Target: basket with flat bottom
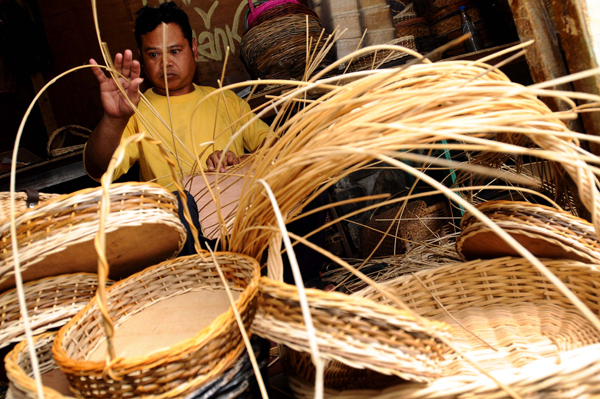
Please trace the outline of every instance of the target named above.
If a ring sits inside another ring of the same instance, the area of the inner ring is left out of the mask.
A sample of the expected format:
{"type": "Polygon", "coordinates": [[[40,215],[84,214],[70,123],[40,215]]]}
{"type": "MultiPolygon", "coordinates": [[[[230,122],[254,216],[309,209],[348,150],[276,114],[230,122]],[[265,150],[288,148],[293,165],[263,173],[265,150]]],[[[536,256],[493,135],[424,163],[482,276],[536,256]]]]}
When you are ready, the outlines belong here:
{"type": "MultiPolygon", "coordinates": [[[[453,344],[498,380],[508,385],[521,397],[534,398],[558,398],[593,397],[600,392],[600,333],[552,283],[523,258],[506,258],[453,264],[397,278],[381,284],[423,317],[447,323],[453,327],[453,344]]],[[[347,398],[506,398],[510,396],[493,381],[459,358],[444,370],[444,376],[427,385],[401,384],[381,390],[329,391],[326,397],[347,398]]],[[[594,314],[600,314],[600,271],[596,266],[569,260],[541,260],[594,314]]],[[[298,398],[308,398],[312,388],[309,383],[295,377],[291,385],[298,398]]],[[[391,303],[371,287],[358,294],[385,304],[391,303]]]]}
{"type": "MultiPolygon", "coordinates": [[[[495,223],[506,231],[522,245],[536,256],[557,259],[571,259],[589,263],[600,263],[600,244],[592,224],[567,212],[541,205],[524,202],[502,201],[488,201],[480,204],[476,207],[495,223]]],[[[472,215],[467,213],[463,217],[461,223],[461,234],[457,241],[457,252],[465,259],[489,258],[517,255],[516,251],[506,243],[486,226],[472,215]]]]}
{"type": "MultiPolygon", "coordinates": [[[[442,365],[453,360],[449,349],[438,337],[451,335],[446,324],[434,322],[421,325],[409,313],[387,306],[383,306],[365,298],[360,298],[336,292],[326,292],[316,289],[305,289],[315,329],[321,357],[333,365],[338,363],[357,368],[364,368],[388,375],[392,375],[413,381],[426,382],[441,375],[442,365]]],[[[308,335],[300,307],[298,291],[295,286],[276,281],[262,276],[260,283],[259,310],[252,326],[252,331],[256,334],[300,352],[309,353],[308,335]]]]}
{"type": "MultiPolygon", "coordinates": [[[[110,366],[111,376],[107,375],[106,353],[106,341],[96,298],[92,301],[58,332],[53,349],[55,361],[68,378],[72,388],[78,397],[93,398],[129,398],[143,395],[155,398],[183,397],[219,375],[234,364],[245,349],[241,335],[223,285],[211,256],[206,254],[178,258],[149,268],[117,283],[107,290],[107,308],[116,328],[113,343],[117,360],[110,366]]],[[[238,294],[235,305],[248,329],[254,317],[260,272],[258,263],[253,258],[231,253],[214,253],[232,291],[238,294]]]]}
{"type": "MultiPolygon", "coordinates": [[[[94,244],[94,238],[99,225],[98,215],[102,188],[90,188],[54,198],[33,208],[24,210],[16,215],[17,237],[23,282],[37,280],[51,276],[83,272],[97,273],[97,256],[94,244]]],[[[111,212],[106,221],[106,237],[109,256],[108,260],[111,265],[111,279],[117,280],[177,255],[185,242],[186,232],[178,216],[177,201],[173,195],[163,187],[152,183],[123,183],[110,185],[111,212]]],[[[14,287],[12,242],[10,235],[10,220],[0,221],[0,292],[14,287]]]]}

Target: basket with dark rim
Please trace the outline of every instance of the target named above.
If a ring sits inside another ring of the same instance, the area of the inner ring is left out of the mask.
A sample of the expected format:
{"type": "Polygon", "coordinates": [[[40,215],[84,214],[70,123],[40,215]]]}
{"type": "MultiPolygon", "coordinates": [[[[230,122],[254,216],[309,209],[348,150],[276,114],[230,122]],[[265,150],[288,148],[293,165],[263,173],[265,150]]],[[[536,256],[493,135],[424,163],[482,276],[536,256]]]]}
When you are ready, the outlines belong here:
{"type": "MultiPolygon", "coordinates": [[[[98,216],[101,188],[90,188],[54,198],[41,205],[19,212],[16,216],[17,235],[23,282],[32,281],[51,276],[81,272],[97,272],[97,257],[94,245],[94,237],[98,229],[98,216]]],[[[186,232],[178,216],[177,201],[173,195],[163,187],[152,183],[121,183],[110,186],[111,215],[107,219],[107,245],[111,250],[109,257],[112,267],[110,278],[117,280],[178,254],[185,242],[186,232]]],[[[10,220],[6,219],[0,222],[0,292],[14,287],[13,253],[10,232],[10,220]]]]}
{"type": "MultiPolygon", "coordinates": [[[[382,306],[370,300],[335,292],[326,292],[316,289],[306,289],[306,292],[321,357],[329,362],[334,361],[355,368],[364,368],[388,375],[392,375],[414,381],[427,382],[441,375],[441,365],[451,361],[450,349],[435,336],[449,336],[450,332],[445,323],[429,323],[425,326],[420,325],[409,313],[387,306],[382,306]]],[[[262,276],[260,284],[259,308],[251,330],[258,335],[300,352],[309,352],[308,335],[300,307],[298,290],[295,286],[276,281],[262,276]]]]}
{"type": "MultiPolygon", "coordinates": [[[[600,243],[595,233],[594,227],[590,223],[567,212],[546,206],[523,202],[501,201],[490,201],[479,204],[477,208],[514,238],[522,245],[536,256],[557,259],[570,259],[592,263],[600,263],[600,243]]],[[[487,227],[472,215],[467,213],[463,217],[461,223],[461,234],[457,241],[457,252],[466,259],[489,258],[504,256],[515,256],[516,252],[487,227]]]]}
{"type": "MultiPolygon", "coordinates": [[[[134,397],[142,395],[164,398],[180,397],[190,393],[218,376],[233,365],[245,349],[240,332],[213,259],[207,254],[182,257],[153,266],[117,283],[107,290],[107,310],[115,326],[115,335],[108,346],[115,348],[115,360],[109,364],[105,361],[107,344],[100,315],[99,304],[96,297],[65,326],[61,328],[55,340],[53,351],[56,363],[67,376],[74,392],[80,397],[93,398],[134,397]]],[[[215,257],[231,289],[239,293],[235,305],[246,327],[250,326],[256,310],[260,270],[257,260],[241,255],[230,253],[215,253],[215,257]]]]}
{"type": "Polygon", "coordinates": [[[360,238],[361,246],[361,256],[365,259],[378,246],[373,255],[374,257],[394,255],[405,252],[406,248],[410,248],[416,243],[421,242],[437,234],[444,234],[443,228],[446,223],[445,217],[449,216],[448,208],[446,203],[439,203],[429,206],[424,201],[419,200],[408,203],[405,209],[396,217],[402,207],[396,207],[373,217],[371,221],[367,222],[365,227],[361,228],[360,238]],[[389,232],[380,245],[378,245],[389,227],[389,232]]]}
{"type": "MultiPolygon", "coordinates": [[[[59,327],[65,324],[95,296],[98,280],[97,275],[84,273],[45,278],[45,279],[24,284],[23,289],[28,311],[29,322],[34,334],[40,334],[50,329],[59,327]]],[[[23,339],[25,331],[18,300],[16,288],[0,294],[0,348],[23,339]]],[[[109,286],[114,282],[108,281],[109,286]]]]}
{"type": "Polygon", "coordinates": [[[317,14],[311,9],[297,2],[285,2],[268,8],[263,11],[258,13],[252,21],[248,23],[247,31],[257,26],[266,21],[286,15],[297,14],[309,15],[315,18],[318,18],[317,14]]]}
{"type": "MultiPolygon", "coordinates": [[[[290,14],[268,20],[247,31],[244,35],[240,44],[240,53],[249,72],[254,78],[267,79],[301,79],[305,73],[307,48],[307,35],[312,42],[310,53],[317,53],[324,47],[326,35],[316,44],[322,33],[322,29],[319,19],[308,15],[308,29],[306,14],[290,14]]],[[[335,56],[334,51],[329,51],[320,66],[321,68],[333,62],[335,56]]]]}
{"type": "MultiPolygon", "coordinates": [[[[600,333],[558,289],[553,283],[523,258],[503,258],[452,264],[400,277],[381,285],[423,317],[452,325],[453,343],[485,370],[522,397],[544,398],[594,397],[600,388],[600,360],[600,333]]],[[[448,364],[443,376],[429,385],[400,384],[380,390],[328,391],[326,396],[346,399],[371,398],[506,398],[511,396],[490,379],[458,357],[456,362],[448,364]]],[[[600,270],[595,266],[568,260],[542,260],[545,266],[554,274],[595,314],[600,314],[600,296],[597,288],[600,284],[600,270]]],[[[290,385],[298,398],[310,398],[313,386],[295,377],[290,385]]],[[[391,306],[392,302],[373,289],[369,288],[357,294],[391,306]]]]}

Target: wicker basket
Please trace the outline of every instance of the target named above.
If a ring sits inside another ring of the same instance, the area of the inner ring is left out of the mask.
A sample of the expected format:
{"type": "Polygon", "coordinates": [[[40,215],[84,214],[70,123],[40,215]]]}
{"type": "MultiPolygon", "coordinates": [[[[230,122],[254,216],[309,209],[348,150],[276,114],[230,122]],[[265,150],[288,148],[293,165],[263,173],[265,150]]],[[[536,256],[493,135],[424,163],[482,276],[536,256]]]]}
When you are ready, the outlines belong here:
{"type": "MultiPolygon", "coordinates": [[[[592,263],[600,263],[600,245],[593,226],[585,220],[576,217],[569,213],[544,206],[523,202],[499,201],[489,201],[478,205],[477,208],[506,231],[537,257],[542,257],[558,259],[570,259],[592,263]]],[[[457,252],[466,259],[487,258],[516,255],[514,250],[481,222],[470,214],[465,214],[461,222],[461,234],[457,242],[457,252]]]]}
{"type": "MultiPolygon", "coordinates": [[[[7,397],[18,399],[38,399],[36,384],[34,380],[32,368],[27,342],[24,340],[14,347],[5,358],[5,368],[10,384],[7,397]]],[[[34,343],[43,380],[45,386],[43,388],[44,398],[51,399],[59,399],[72,398],[73,396],[68,393],[68,383],[56,365],[53,358],[51,349],[57,332],[49,332],[34,337],[34,343]]]]}
{"type": "MultiPolygon", "coordinates": [[[[448,323],[453,327],[454,344],[499,380],[507,384],[522,397],[535,398],[567,398],[595,396],[600,388],[600,334],[557,289],[553,284],[526,261],[520,258],[503,258],[493,260],[454,264],[401,277],[384,284],[386,288],[424,317],[448,323]],[[458,325],[447,312],[465,327],[458,325]]],[[[327,397],[346,398],[506,398],[510,396],[492,381],[461,360],[445,369],[445,376],[426,386],[403,384],[381,390],[339,392],[329,391],[327,397]]],[[[573,291],[595,314],[600,313],[600,296],[597,288],[600,283],[600,272],[596,267],[572,261],[548,260],[544,264],[573,291]]],[[[296,378],[291,385],[297,397],[306,398],[310,390],[309,385],[296,378]]],[[[366,297],[390,305],[381,295],[370,288],[360,293],[366,297]]]]}
{"type": "MultiPolygon", "coordinates": [[[[348,69],[349,72],[371,69],[380,66],[381,63],[389,63],[409,56],[408,53],[400,51],[384,50],[365,54],[363,57],[353,60],[348,69]]],[[[401,46],[416,51],[416,47],[414,39],[412,36],[407,36],[396,39],[386,44],[389,44],[401,46]]]]}
{"type": "MultiPolygon", "coordinates": [[[[413,317],[406,313],[387,306],[380,306],[369,300],[334,292],[326,292],[315,289],[307,289],[306,293],[314,324],[321,357],[330,361],[336,361],[348,366],[373,370],[388,375],[393,375],[415,381],[425,382],[439,376],[440,364],[450,361],[447,347],[439,339],[432,336],[428,331],[447,336],[449,332],[443,323],[428,324],[428,328],[420,326],[413,317]]],[[[301,352],[309,352],[307,331],[302,316],[297,287],[262,277],[260,283],[259,310],[252,326],[253,333],[301,352]]]]}
{"type": "Polygon", "coordinates": [[[346,30],[344,34],[340,40],[346,40],[358,37],[359,41],[362,36],[362,32],[360,22],[360,13],[356,11],[346,13],[334,15],[332,18],[332,25],[334,29],[339,28],[340,32],[346,30]]]}
{"type": "MultiPolygon", "coordinates": [[[[51,276],[81,272],[97,272],[97,257],[94,245],[94,237],[98,228],[98,216],[101,188],[91,188],[55,198],[47,203],[21,212],[16,215],[17,230],[22,277],[24,282],[36,280],[51,276]]],[[[117,280],[178,254],[186,238],[186,232],[178,217],[177,202],[174,196],[163,187],[150,183],[123,183],[110,186],[111,212],[106,224],[108,253],[111,266],[111,279],[117,280]]],[[[4,220],[0,225],[0,292],[14,287],[13,255],[10,234],[10,220],[4,220]]]]}
{"type": "Polygon", "coordinates": [[[330,12],[331,16],[335,16],[341,14],[356,12],[358,12],[358,5],[357,0],[322,0],[321,6],[325,8],[330,12]]]}
{"type": "MultiPolygon", "coordinates": [[[[434,35],[435,34],[442,36],[459,29],[462,29],[461,16],[457,14],[457,15],[448,16],[447,18],[442,19],[437,22],[430,25],[431,31],[434,35]]],[[[467,12],[473,22],[476,23],[481,20],[481,14],[478,8],[474,7],[467,10],[467,12]]]]}
{"type": "Polygon", "coordinates": [[[395,16],[405,10],[408,5],[406,0],[390,0],[389,2],[391,11],[393,16],[395,16]]]}
{"type": "Polygon", "coordinates": [[[89,129],[78,125],[67,125],[54,131],[50,137],[47,146],[47,152],[50,157],[55,157],[79,150],[83,149],[92,132],[89,129]],[[70,135],[78,138],[79,144],[75,144],[69,143],[70,135]],[[64,146],[66,141],[68,146],[64,147],[64,146]]]}
{"type": "MultiPolygon", "coordinates": [[[[181,397],[221,374],[235,363],[244,350],[244,344],[232,310],[223,296],[224,288],[212,258],[197,255],[171,260],[149,268],[115,284],[107,292],[107,309],[115,325],[115,338],[113,342],[118,360],[110,366],[114,379],[106,375],[107,363],[93,358],[104,359],[102,347],[106,344],[98,304],[95,298],[66,325],[58,332],[53,349],[56,362],[69,379],[72,389],[79,397],[94,398],[133,397],[141,395],[153,395],[163,398],[181,397]],[[216,301],[215,315],[208,315],[209,301],[216,301]],[[200,324],[204,317],[209,324],[206,328],[200,324]],[[219,315],[219,308],[228,309],[219,315]],[[126,333],[133,340],[128,343],[126,333]]],[[[215,253],[217,260],[232,289],[240,294],[235,304],[248,329],[255,314],[260,270],[258,263],[252,258],[230,253],[215,253]]]]}
{"type": "MultiPolygon", "coordinates": [[[[10,192],[0,192],[0,223],[4,223],[10,216],[10,192]]],[[[15,212],[20,213],[32,207],[29,204],[28,194],[23,192],[15,193],[15,212]]],[[[38,194],[37,203],[35,206],[42,204],[49,201],[54,198],[59,197],[59,194],[52,194],[38,193],[38,194]]]]}
{"type": "Polygon", "coordinates": [[[376,6],[374,7],[364,8],[360,10],[361,21],[361,25],[364,29],[371,30],[386,29],[394,27],[392,20],[391,12],[389,6],[376,6]]]}
{"type": "MultiPolygon", "coordinates": [[[[304,14],[291,14],[269,20],[247,31],[243,37],[240,46],[240,53],[249,72],[255,79],[302,79],[306,69],[307,39],[307,22],[304,14]]],[[[317,52],[321,50],[326,42],[324,38],[319,43],[315,43],[322,34],[322,28],[319,19],[309,15],[308,22],[308,35],[312,38],[311,55],[317,46],[317,52]]],[[[334,52],[330,51],[326,56],[320,67],[330,64],[335,58],[334,52]]]]}
{"type": "MultiPolygon", "coordinates": [[[[28,310],[29,321],[34,334],[40,334],[50,329],[59,327],[67,323],[69,319],[85,306],[95,296],[98,280],[95,274],[79,273],[81,274],[66,275],[48,278],[24,284],[23,288],[28,310]]],[[[24,336],[24,327],[20,312],[16,289],[0,294],[0,349],[14,342],[20,342],[24,336]]]]}
{"type": "Polygon", "coordinates": [[[299,5],[299,2],[296,0],[270,0],[260,1],[256,7],[252,0],[248,0],[249,7],[248,14],[246,18],[246,22],[248,27],[252,27],[256,19],[258,18],[264,13],[274,8],[282,5],[289,4],[299,5]]]}
{"type": "Polygon", "coordinates": [[[406,249],[437,234],[444,234],[443,228],[446,223],[445,219],[449,214],[447,203],[440,203],[427,207],[426,202],[418,200],[408,203],[398,219],[394,219],[402,207],[396,207],[376,216],[361,229],[360,239],[361,245],[361,257],[365,260],[377,246],[386,231],[390,229],[388,235],[374,252],[373,256],[377,257],[394,255],[405,252],[406,249]]]}
{"type": "Polygon", "coordinates": [[[395,25],[398,23],[414,18],[417,18],[417,14],[414,10],[414,5],[415,4],[411,3],[404,8],[393,16],[393,21],[395,25]]]}
{"type": "MultiPolygon", "coordinates": [[[[319,18],[314,11],[307,7],[294,1],[295,2],[286,2],[263,10],[255,16],[251,23],[248,21],[248,30],[266,21],[277,18],[282,16],[296,14],[309,15],[315,18],[319,18]]],[[[272,0],[265,4],[275,3],[272,0]]]]}
{"type": "Polygon", "coordinates": [[[386,44],[396,39],[396,29],[392,27],[393,28],[381,29],[367,31],[366,35],[365,40],[366,45],[369,46],[381,44],[386,44]]]}
{"type": "Polygon", "coordinates": [[[430,29],[425,19],[423,18],[414,18],[396,24],[396,32],[398,37],[411,36],[417,38],[430,35],[430,29]]]}
{"type": "Polygon", "coordinates": [[[348,55],[360,48],[361,43],[361,39],[359,36],[358,38],[340,39],[336,40],[336,48],[337,58],[340,59],[347,55],[348,55]]]}

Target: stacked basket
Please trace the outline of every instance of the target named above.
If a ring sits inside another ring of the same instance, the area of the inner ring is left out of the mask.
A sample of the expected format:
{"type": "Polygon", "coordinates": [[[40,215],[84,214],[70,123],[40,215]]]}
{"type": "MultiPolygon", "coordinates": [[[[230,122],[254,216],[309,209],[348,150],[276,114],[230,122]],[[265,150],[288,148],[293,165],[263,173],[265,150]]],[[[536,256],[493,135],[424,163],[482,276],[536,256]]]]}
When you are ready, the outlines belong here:
{"type": "Polygon", "coordinates": [[[396,33],[392,21],[392,17],[390,9],[385,0],[359,0],[359,6],[361,18],[361,25],[364,31],[366,31],[365,40],[365,44],[369,46],[386,43],[396,38],[396,33]]]}
{"type": "Polygon", "coordinates": [[[247,69],[252,77],[256,79],[292,79],[299,80],[303,79],[306,71],[307,53],[312,55],[324,51],[323,60],[320,64],[319,69],[333,62],[333,52],[328,52],[325,47],[326,35],[323,35],[323,30],[319,19],[313,11],[294,0],[287,1],[277,0],[272,0],[255,7],[251,1],[251,11],[248,17],[248,29],[245,33],[240,44],[240,52],[247,69]]]}

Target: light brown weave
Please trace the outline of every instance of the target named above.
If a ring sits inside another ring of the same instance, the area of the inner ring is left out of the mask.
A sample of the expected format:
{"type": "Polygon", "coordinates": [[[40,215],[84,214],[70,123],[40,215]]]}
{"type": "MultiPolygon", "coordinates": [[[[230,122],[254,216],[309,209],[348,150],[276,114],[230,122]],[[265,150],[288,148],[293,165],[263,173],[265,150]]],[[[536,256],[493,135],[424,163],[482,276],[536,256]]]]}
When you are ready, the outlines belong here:
{"type": "MultiPolygon", "coordinates": [[[[10,192],[0,192],[0,222],[4,222],[6,220],[10,217],[10,192]]],[[[20,192],[15,193],[15,209],[18,214],[30,208],[27,207],[27,197],[26,193],[20,192]]],[[[60,196],[59,194],[53,194],[39,193],[39,201],[38,206],[50,200],[60,196]]]]}
{"type": "MultiPolygon", "coordinates": [[[[600,390],[600,334],[557,289],[552,283],[521,258],[504,258],[455,264],[400,277],[382,285],[424,317],[452,325],[454,343],[485,369],[526,398],[569,398],[594,396],[600,390]],[[448,316],[448,312],[477,336],[473,336],[448,316]],[[436,299],[445,307],[441,308],[436,299]]],[[[329,397],[350,398],[502,398],[509,397],[495,383],[475,370],[465,362],[459,360],[445,370],[444,376],[427,386],[399,385],[378,391],[329,392],[329,397]]],[[[600,313],[600,270],[594,266],[572,261],[558,260],[545,260],[544,264],[558,277],[595,313],[600,313]]],[[[298,397],[307,398],[308,384],[296,381],[292,385],[298,397]]],[[[360,294],[385,304],[389,301],[369,287],[360,294]]]]}
{"type": "MultiPolygon", "coordinates": [[[[99,223],[98,213],[101,195],[101,188],[90,188],[56,198],[42,205],[23,211],[16,215],[17,234],[21,271],[25,282],[62,274],[97,271],[97,257],[93,242],[99,223]]],[[[115,280],[126,276],[178,254],[185,242],[186,232],[178,216],[176,199],[167,189],[152,183],[121,183],[110,186],[111,210],[106,225],[109,261],[111,265],[111,278],[115,280]]],[[[14,287],[13,268],[13,256],[10,232],[10,220],[5,220],[0,223],[0,292],[14,287]]]]}
{"type": "MultiPolygon", "coordinates": [[[[85,306],[95,295],[98,282],[96,274],[79,273],[48,278],[24,284],[23,288],[27,306],[27,312],[32,330],[35,335],[40,334],[50,329],[62,326],[67,323],[69,319],[85,306]]],[[[0,294],[0,348],[22,340],[25,332],[18,301],[16,288],[0,294]]],[[[114,282],[108,281],[109,286],[114,282]]]]}
{"type": "MultiPolygon", "coordinates": [[[[36,385],[33,377],[33,373],[26,339],[14,347],[5,358],[5,367],[7,376],[10,382],[8,397],[19,399],[38,399],[36,385]]],[[[48,332],[34,337],[34,343],[39,363],[40,373],[43,374],[58,368],[55,364],[51,349],[57,332],[48,332]]],[[[65,396],[53,389],[47,386],[43,387],[44,398],[49,399],[61,399],[70,398],[73,396],[65,396]]]]}
{"type": "MultiPolygon", "coordinates": [[[[564,258],[593,263],[600,263],[600,243],[596,235],[594,228],[590,223],[567,212],[544,206],[525,202],[499,201],[490,201],[479,204],[477,208],[515,238],[537,257],[558,258],[564,258]]],[[[486,258],[516,255],[515,251],[486,227],[471,214],[465,214],[461,222],[461,234],[457,242],[457,252],[466,259],[486,258]]]]}
{"type": "MultiPolygon", "coordinates": [[[[78,395],[86,398],[133,397],[144,395],[157,398],[168,398],[181,397],[218,375],[233,364],[245,349],[238,326],[231,308],[213,321],[211,325],[198,332],[193,338],[183,341],[168,349],[144,357],[120,358],[110,367],[115,379],[105,375],[106,363],[102,361],[90,361],[86,359],[105,338],[97,301],[95,297],[90,303],[59,331],[53,349],[55,361],[68,377],[72,388],[78,395]]],[[[107,307],[116,329],[130,317],[161,301],[193,291],[216,290],[224,289],[212,258],[196,255],[174,259],[149,268],[117,283],[107,290],[107,307]]],[[[232,289],[241,291],[236,306],[248,329],[255,313],[258,293],[259,265],[254,259],[233,253],[215,253],[217,260],[232,289]]]]}
{"type": "MultiPolygon", "coordinates": [[[[348,69],[349,72],[352,72],[370,69],[380,67],[382,63],[387,63],[401,59],[410,55],[409,54],[401,51],[385,50],[369,53],[368,53],[361,57],[353,60],[352,61],[348,69]]],[[[416,45],[413,36],[403,36],[386,44],[402,46],[416,51],[416,45]]],[[[351,50],[355,51],[356,47],[351,50]]]]}
{"type": "MultiPolygon", "coordinates": [[[[450,361],[449,348],[419,325],[411,315],[388,306],[382,306],[364,298],[355,297],[336,292],[326,292],[315,289],[307,289],[306,292],[316,333],[320,354],[325,359],[338,362],[357,368],[365,368],[385,374],[398,376],[409,380],[425,382],[440,376],[441,365],[450,361]]],[[[266,277],[261,277],[260,285],[259,310],[251,328],[256,334],[301,352],[309,352],[308,335],[300,307],[298,292],[295,286],[275,281],[266,277]]],[[[433,322],[428,326],[439,334],[449,336],[449,331],[446,324],[433,322]]]]}

